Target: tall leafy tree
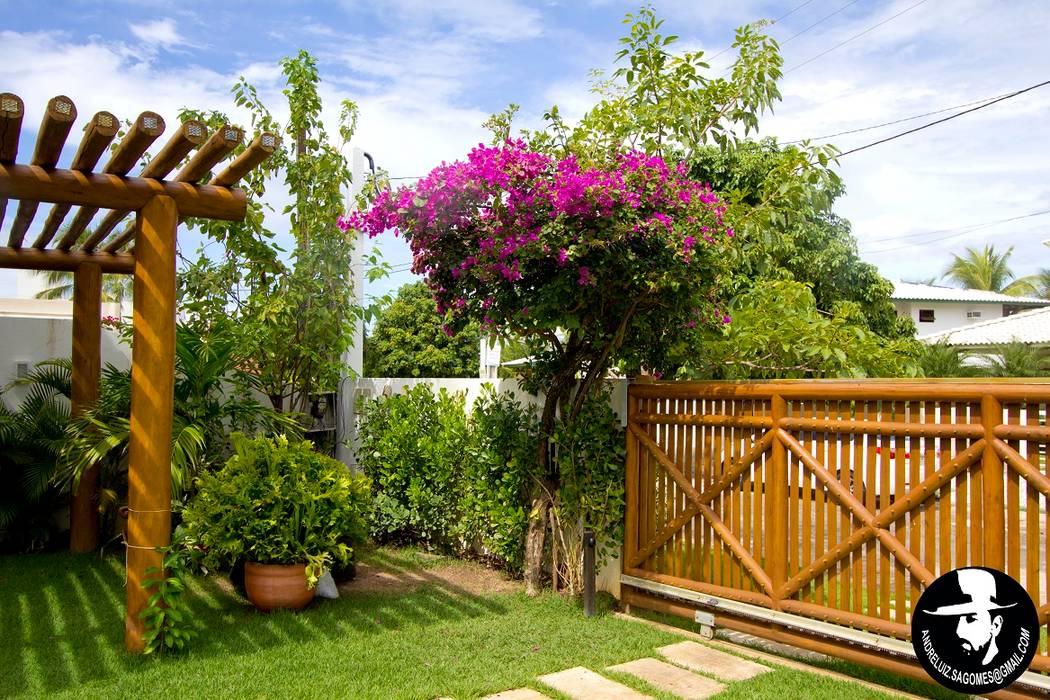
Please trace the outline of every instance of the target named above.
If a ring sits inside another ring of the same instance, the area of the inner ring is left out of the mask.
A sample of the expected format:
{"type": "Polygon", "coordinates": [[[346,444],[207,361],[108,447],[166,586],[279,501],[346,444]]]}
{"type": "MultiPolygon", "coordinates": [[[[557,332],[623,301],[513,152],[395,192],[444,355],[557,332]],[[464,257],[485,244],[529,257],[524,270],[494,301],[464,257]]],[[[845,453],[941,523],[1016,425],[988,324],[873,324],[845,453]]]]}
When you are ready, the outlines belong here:
{"type": "MultiPolygon", "coordinates": [[[[791,220],[772,222],[743,236],[734,252],[734,278],[730,285],[732,295],[745,294],[763,280],[792,279],[810,286],[817,310],[831,316],[842,302],[851,302],[859,306],[859,316],[870,331],[887,338],[914,336],[913,324],[898,319],[891,297],[893,286],[874,266],[861,260],[848,221],[832,213],[831,206],[845,190],[837,178],[819,180],[796,198],[791,220]]],[[[762,191],[785,157],[785,149],[771,139],[741,143],[732,151],[709,147],[698,150],[689,164],[693,178],[710,183],[719,192],[730,193],[740,207],[760,207],[763,200],[762,191]]]]}
{"type": "MultiPolygon", "coordinates": [[[[353,321],[364,313],[351,297],[352,283],[350,268],[355,237],[335,226],[352,176],[341,148],[352,136],[357,122],[358,107],[348,99],[341,102],[338,128],[339,144],[332,140],[323,124],[317,61],[303,50],[297,56],[281,60],[290,117],[285,125],[278,124],[260,98],[257,89],[242,78],[233,89],[237,104],[250,110],[253,128],[283,134],[283,142],[264,167],[255,171],[246,184],[250,197],[248,214],[242,222],[197,221],[192,223],[223,248],[221,255],[213,257],[201,250],[180,276],[180,300],[190,315],[209,326],[232,315],[240,342],[246,348],[262,390],[277,410],[304,412],[312,395],[334,390],[346,368],[341,356],[350,347],[353,321]],[[287,259],[274,242],[275,232],[265,226],[261,201],[269,179],[280,175],[292,199],[282,212],[288,215],[295,246],[287,259]]],[[[220,124],[226,116],[186,111],[185,115],[220,124]]],[[[373,255],[368,256],[373,276],[385,269],[373,255]]]]}
{"type": "Polygon", "coordinates": [[[461,331],[450,336],[444,332],[432,295],[424,283],[418,282],[402,286],[393,300],[379,310],[365,347],[364,368],[366,376],[379,377],[477,377],[479,360],[479,327],[477,322],[469,323],[461,331]]]}
{"type": "Polygon", "coordinates": [[[953,254],[953,260],[945,270],[944,277],[966,288],[997,292],[1018,296],[1033,292],[1033,280],[1026,278],[1016,278],[1008,263],[1013,251],[1013,245],[1001,252],[997,250],[994,245],[987,245],[979,250],[967,247],[963,255],[953,254]]]}

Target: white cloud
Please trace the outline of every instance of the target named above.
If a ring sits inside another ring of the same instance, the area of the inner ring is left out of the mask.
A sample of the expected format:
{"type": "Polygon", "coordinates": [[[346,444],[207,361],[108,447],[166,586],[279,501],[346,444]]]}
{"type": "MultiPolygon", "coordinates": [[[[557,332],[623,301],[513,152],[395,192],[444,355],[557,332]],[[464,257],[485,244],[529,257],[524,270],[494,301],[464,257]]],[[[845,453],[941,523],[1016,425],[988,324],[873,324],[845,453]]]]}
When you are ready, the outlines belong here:
{"type": "Polygon", "coordinates": [[[151,45],[159,45],[165,48],[169,48],[186,43],[185,39],[178,32],[176,23],[171,17],[138,24],[129,23],[129,28],[135,37],[144,42],[151,45]]]}
{"type": "Polygon", "coordinates": [[[390,13],[401,31],[410,30],[431,33],[452,33],[477,39],[505,42],[534,38],[542,34],[543,30],[540,12],[514,0],[393,0],[388,0],[383,6],[383,11],[390,13]]]}

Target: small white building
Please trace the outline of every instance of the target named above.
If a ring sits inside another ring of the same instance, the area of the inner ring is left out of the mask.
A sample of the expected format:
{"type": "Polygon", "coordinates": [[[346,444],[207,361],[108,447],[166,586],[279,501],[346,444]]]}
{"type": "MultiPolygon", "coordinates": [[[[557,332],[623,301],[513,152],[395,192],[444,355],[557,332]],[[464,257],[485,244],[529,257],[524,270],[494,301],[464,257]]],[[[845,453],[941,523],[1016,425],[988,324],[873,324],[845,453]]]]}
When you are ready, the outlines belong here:
{"type": "MultiPolygon", "coordinates": [[[[25,396],[26,388],[9,385],[16,379],[25,375],[37,363],[49,359],[70,357],[72,350],[72,318],[73,304],[71,300],[9,299],[0,299],[0,387],[2,399],[8,408],[15,409],[25,396]]],[[[122,369],[130,367],[130,348],[121,342],[117,332],[103,326],[101,341],[101,357],[103,364],[111,363],[122,369]]],[[[121,308],[115,304],[102,304],[102,316],[118,316],[121,308]]]]}
{"type": "Polygon", "coordinates": [[[987,291],[903,282],[897,281],[891,297],[899,316],[910,316],[915,323],[919,337],[1013,315],[1019,312],[1050,306],[1050,300],[1027,297],[1019,297],[987,291]]]}
{"type": "Polygon", "coordinates": [[[1002,346],[1012,342],[1020,342],[1036,348],[1050,348],[1050,305],[1039,308],[1025,311],[1006,317],[1002,317],[961,327],[926,335],[920,335],[918,339],[927,343],[941,343],[976,352],[997,352],[1002,346]]]}

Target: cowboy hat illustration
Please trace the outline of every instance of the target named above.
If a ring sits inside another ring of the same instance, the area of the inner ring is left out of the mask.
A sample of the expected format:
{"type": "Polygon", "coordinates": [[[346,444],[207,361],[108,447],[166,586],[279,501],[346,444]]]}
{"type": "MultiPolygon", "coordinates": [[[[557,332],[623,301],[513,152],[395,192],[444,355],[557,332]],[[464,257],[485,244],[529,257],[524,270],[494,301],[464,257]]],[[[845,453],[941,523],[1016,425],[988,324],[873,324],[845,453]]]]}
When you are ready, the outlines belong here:
{"type": "Polygon", "coordinates": [[[957,570],[958,582],[963,595],[971,599],[967,602],[958,603],[925,610],[927,614],[938,616],[952,616],[969,615],[980,612],[988,612],[1014,607],[1016,603],[1005,604],[991,601],[995,596],[996,586],[994,576],[984,569],[970,568],[957,570]]]}

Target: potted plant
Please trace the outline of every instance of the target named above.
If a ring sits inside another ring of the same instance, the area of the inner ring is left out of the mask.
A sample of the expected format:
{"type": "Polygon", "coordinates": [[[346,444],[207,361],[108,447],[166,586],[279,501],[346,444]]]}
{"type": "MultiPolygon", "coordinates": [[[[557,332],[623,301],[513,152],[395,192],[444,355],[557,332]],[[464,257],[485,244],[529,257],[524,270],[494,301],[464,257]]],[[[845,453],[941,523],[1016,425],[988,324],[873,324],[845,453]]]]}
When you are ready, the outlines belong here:
{"type": "Polygon", "coordinates": [[[203,551],[202,564],[209,569],[228,566],[238,559],[245,559],[245,586],[248,598],[260,610],[267,611],[279,608],[300,609],[312,601],[317,580],[327,566],[348,564],[355,545],[364,541],[367,533],[366,516],[370,509],[369,479],[351,474],[343,464],[314,450],[309,441],[292,441],[286,437],[250,439],[239,433],[232,434],[234,453],[221,470],[199,477],[197,494],[184,509],[183,522],[190,536],[203,551]]]}

